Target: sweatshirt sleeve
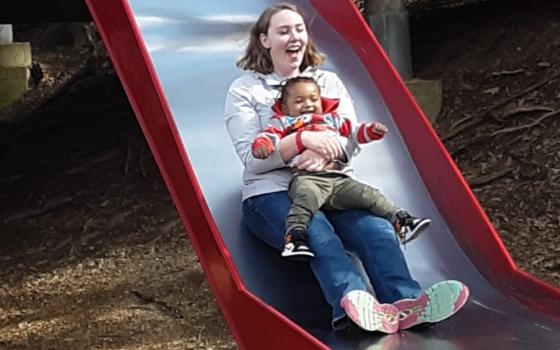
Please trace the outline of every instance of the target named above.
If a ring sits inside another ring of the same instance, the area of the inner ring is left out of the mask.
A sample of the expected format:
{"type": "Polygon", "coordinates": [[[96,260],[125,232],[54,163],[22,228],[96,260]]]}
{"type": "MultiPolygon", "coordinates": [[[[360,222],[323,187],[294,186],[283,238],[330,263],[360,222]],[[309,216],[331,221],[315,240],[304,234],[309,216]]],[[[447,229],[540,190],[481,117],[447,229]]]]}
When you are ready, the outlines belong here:
{"type": "MultiPolygon", "coordinates": [[[[353,103],[349,94],[344,84],[336,74],[331,72],[327,72],[328,76],[325,77],[325,89],[324,93],[327,97],[338,98],[339,102],[337,113],[342,120],[349,120],[353,125],[357,125],[358,123],[353,103]]],[[[340,136],[339,141],[345,154],[347,162],[350,162],[352,158],[360,152],[360,147],[354,138],[350,137],[349,138],[340,136]]]]}
{"type": "Polygon", "coordinates": [[[228,133],[237,154],[246,170],[257,174],[264,173],[269,171],[287,166],[283,160],[277,147],[271,155],[265,159],[258,159],[253,157],[251,147],[253,141],[262,131],[262,127],[260,118],[254,106],[251,102],[252,98],[251,92],[249,88],[241,83],[240,78],[232,83],[226,95],[225,108],[225,121],[228,133]]]}
{"type": "Polygon", "coordinates": [[[286,136],[284,126],[278,118],[270,118],[269,123],[265,129],[257,135],[253,142],[257,139],[261,138],[269,140],[273,146],[274,150],[278,149],[281,138],[282,140],[286,136]]]}

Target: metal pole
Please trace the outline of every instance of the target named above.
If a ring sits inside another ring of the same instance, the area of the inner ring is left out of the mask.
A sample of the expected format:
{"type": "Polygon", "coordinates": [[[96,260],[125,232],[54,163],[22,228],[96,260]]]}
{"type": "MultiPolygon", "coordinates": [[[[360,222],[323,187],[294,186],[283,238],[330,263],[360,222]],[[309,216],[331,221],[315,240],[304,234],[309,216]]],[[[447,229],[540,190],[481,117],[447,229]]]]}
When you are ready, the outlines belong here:
{"type": "Polygon", "coordinates": [[[0,44],[9,44],[13,42],[13,36],[12,25],[10,24],[0,24],[0,44]]]}
{"type": "Polygon", "coordinates": [[[403,0],[365,0],[365,16],[373,32],[404,81],[412,78],[411,49],[409,27],[409,17],[403,0]]]}

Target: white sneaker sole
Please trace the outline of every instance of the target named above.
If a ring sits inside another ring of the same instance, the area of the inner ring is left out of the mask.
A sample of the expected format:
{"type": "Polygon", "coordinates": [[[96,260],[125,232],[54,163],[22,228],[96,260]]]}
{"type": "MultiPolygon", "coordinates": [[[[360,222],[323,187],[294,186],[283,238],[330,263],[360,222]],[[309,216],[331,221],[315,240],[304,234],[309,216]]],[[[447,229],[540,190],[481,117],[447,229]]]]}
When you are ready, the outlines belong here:
{"type": "Polygon", "coordinates": [[[390,304],[381,304],[370,294],[361,290],[354,290],[345,295],[341,301],[341,305],[350,319],[357,325],[364,330],[373,332],[377,331],[389,334],[395,333],[399,330],[399,325],[398,321],[399,315],[398,309],[394,306],[390,304]]]}
{"type": "Polygon", "coordinates": [[[469,293],[469,288],[459,281],[449,280],[437,283],[428,289],[418,299],[407,299],[399,301],[394,304],[400,311],[401,316],[400,323],[400,329],[407,329],[425,323],[436,323],[444,320],[450,317],[459,311],[464,306],[468,299],[469,293]]]}

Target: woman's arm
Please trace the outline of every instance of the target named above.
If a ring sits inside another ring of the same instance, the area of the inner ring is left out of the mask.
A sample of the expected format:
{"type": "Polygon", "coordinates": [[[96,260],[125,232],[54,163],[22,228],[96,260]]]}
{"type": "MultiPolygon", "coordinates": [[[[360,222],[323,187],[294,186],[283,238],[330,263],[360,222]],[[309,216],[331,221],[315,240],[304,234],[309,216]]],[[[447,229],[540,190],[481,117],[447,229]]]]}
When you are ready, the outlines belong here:
{"type": "Polygon", "coordinates": [[[344,154],[340,143],[338,139],[338,134],[331,131],[304,131],[301,135],[301,140],[302,146],[319,154],[329,160],[341,159],[344,154]]]}
{"type": "MultiPolygon", "coordinates": [[[[339,99],[339,104],[337,112],[340,117],[350,120],[356,126],[358,123],[353,103],[349,94],[345,86],[338,76],[335,73],[331,72],[320,71],[320,73],[316,80],[321,80],[322,94],[326,97],[339,99]]],[[[349,161],[360,152],[359,144],[352,139],[341,136],[339,136],[338,139],[344,153],[340,160],[349,161]]]]}
{"type": "Polygon", "coordinates": [[[308,172],[319,172],[325,170],[325,168],[330,161],[330,160],[320,154],[313,151],[308,149],[302,152],[297,160],[297,164],[296,165],[298,169],[307,171],[308,172]]]}
{"type": "Polygon", "coordinates": [[[260,118],[251,101],[252,99],[250,89],[242,84],[239,78],[231,84],[226,96],[225,107],[225,119],[227,130],[233,145],[241,161],[247,170],[256,173],[263,173],[286,166],[286,163],[279,150],[273,151],[271,155],[265,159],[258,159],[253,157],[251,147],[252,143],[255,138],[262,130],[260,118]]]}
{"type": "Polygon", "coordinates": [[[297,146],[296,140],[297,134],[293,133],[288,135],[282,139],[279,144],[279,151],[284,162],[288,162],[292,159],[299,154],[299,150],[297,146]]]}

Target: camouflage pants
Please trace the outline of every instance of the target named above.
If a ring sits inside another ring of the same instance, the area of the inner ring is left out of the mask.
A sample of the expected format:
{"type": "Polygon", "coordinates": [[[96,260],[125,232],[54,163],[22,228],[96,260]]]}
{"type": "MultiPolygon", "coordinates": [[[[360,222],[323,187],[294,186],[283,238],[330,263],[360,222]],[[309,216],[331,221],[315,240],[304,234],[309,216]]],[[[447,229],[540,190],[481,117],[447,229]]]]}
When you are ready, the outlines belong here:
{"type": "Polygon", "coordinates": [[[288,192],[293,202],[286,220],[286,233],[296,228],[307,230],[308,225],[314,214],[319,210],[335,210],[358,209],[367,210],[375,215],[380,216],[392,221],[398,208],[382,194],[379,190],[340,173],[322,173],[317,174],[307,173],[293,176],[288,192]]]}

